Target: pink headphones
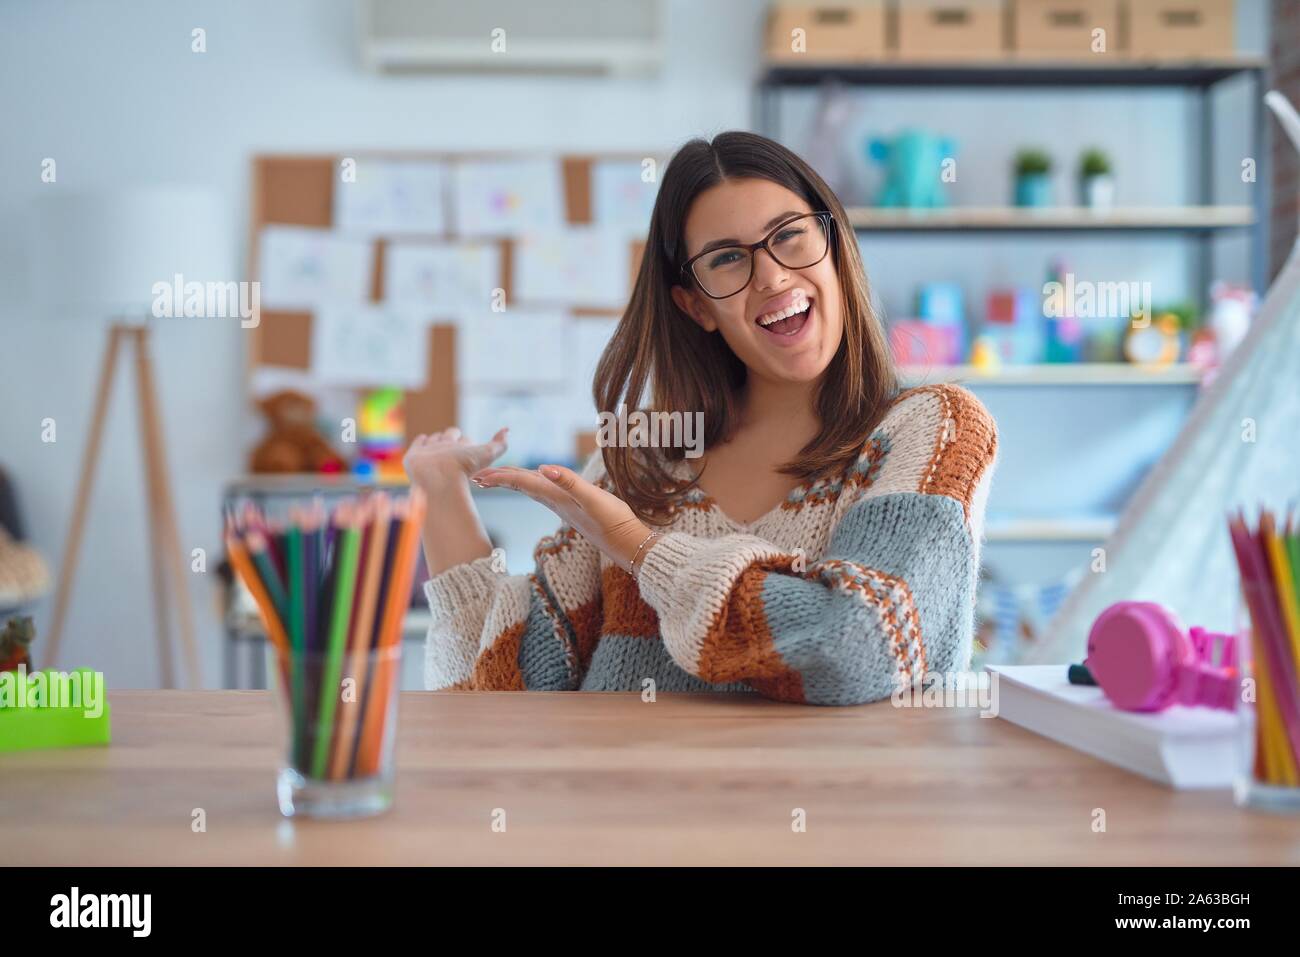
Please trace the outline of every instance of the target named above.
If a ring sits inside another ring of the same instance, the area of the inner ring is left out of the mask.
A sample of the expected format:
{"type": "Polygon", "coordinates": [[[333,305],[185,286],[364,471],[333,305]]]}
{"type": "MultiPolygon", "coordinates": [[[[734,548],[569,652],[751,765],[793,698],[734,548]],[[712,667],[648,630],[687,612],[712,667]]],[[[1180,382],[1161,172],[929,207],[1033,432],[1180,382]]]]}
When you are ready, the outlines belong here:
{"type": "Polygon", "coordinates": [[[1160,711],[1172,704],[1199,705],[1224,710],[1234,711],[1238,692],[1236,641],[1233,635],[1212,633],[1195,626],[1186,634],[1176,616],[1154,602],[1122,601],[1106,608],[1092,625],[1087,644],[1086,666],[1111,702],[1120,709],[1138,711],[1160,711]],[[1217,666],[1214,662],[1214,647],[1217,638],[1221,649],[1217,666]]]}

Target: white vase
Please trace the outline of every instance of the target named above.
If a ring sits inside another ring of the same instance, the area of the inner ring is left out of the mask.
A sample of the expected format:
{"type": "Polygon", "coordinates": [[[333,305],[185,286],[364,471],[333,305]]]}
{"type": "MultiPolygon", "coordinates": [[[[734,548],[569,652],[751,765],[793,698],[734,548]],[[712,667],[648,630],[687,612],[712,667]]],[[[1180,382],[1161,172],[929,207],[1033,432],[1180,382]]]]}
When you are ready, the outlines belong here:
{"type": "Polygon", "coordinates": [[[1095,211],[1109,211],[1114,205],[1114,182],[1113,177],[1107,174],[1082,177],[1082,196],[1084,206],[1095,211]]]}

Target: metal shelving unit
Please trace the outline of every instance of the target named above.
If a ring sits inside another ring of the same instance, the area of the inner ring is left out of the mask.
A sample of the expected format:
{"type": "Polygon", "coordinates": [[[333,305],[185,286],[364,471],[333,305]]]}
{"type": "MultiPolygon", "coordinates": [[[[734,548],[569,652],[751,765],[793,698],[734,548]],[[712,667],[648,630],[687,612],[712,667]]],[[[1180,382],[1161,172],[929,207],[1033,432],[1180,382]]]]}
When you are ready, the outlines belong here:
{"type": "Polygon", "coordinates": [[[1104,386],[1108,385],[1193,386],[1201,382],[1202,372],[1191,364],[1177,363],[1162,367],[1146,367],[1125,363],[1042,363],[1030,365],[1005,366],[993,373],[968,365],[903,366],[899,370],[902,381],[909,386],[952,382],[973,387],[988,386],[1104,386]]]}
{"type": "Polygon", "coordinates": [[[1002,208],[959,208],[931,213],[858,208],[850,213],[858,232],[943,230],[958,233],[1076,232],[1160,232],[1186,235],[1197,243],[1198,300],[1202,303],[1213,271],[1211,239],[1224,229],[1248,229],[1251,236],[1251,282],[1261,296],[1267,287],[1268,157],[1265,138],[1265,110],[1262,102],[1268,59],[1245,55],[1204,61],[1139,61],[1127,60],[1060,62],[1009,59],[1001,62],[956,64],[889,61],[868,64],[772,66],[763,73],[757,87],[755,124],[760,133],[781,139],[781,94],[788,90],[834,84],[865,88],[913,87],[1055,88],[1180,87],[1197,93],[1199,102],[1199,205],[1137,210],[1115,210],[1101,218],[1069,207],[1029,210],[1002,208]],[[1250,208],[1213,205],[1214,110],[1210,93],[1220,82],[1243,77],[1252,85],[1251,154],[1256,160],[1256,181],[1250,208]]]}
{"type": "Polygon", "coordinates": [[[1256,220],[1251,206],[1218,205],[1175,207],[1117,207],[1104,211],[1068,206],[1036,208],[962,206],[930,210],[853,207],[846,209],[850,222],[858,232],[938,232],[949,231],[1031,233],[1074,230],[1090,233],[1194,233],[1233,230],[1253,226],[1256,220]]]}

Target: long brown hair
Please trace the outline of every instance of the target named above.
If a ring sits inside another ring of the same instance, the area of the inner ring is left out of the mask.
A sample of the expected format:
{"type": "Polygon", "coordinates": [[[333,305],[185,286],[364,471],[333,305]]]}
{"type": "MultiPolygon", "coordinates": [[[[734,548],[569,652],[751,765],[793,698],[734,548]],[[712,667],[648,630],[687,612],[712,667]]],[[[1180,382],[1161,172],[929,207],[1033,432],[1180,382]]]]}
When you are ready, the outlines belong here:
{"type": "MultiPolygon", "coordinates": [[[[691,413],[703,411],[705,446],[728,439],[738,419],[740,393],[748,371],[718,332],[706,332],[676,306],[669,291],[682,282],[681,266],[686,257],[684,230],[688,212],[697,195],[729,178],[757,178],[771,181],[802,197],[812,209],[832,212],[831,247],[841,290],[845,334],[820,383],[815,404],[821,429],[793,460],[782,465],[778,471],[806,480],[837,473],[852,464],[898,388],[884,332],[872,306],[868,283],[854,233],[841,203],[820,176],[796,154],[775,141],[752,133],[732,130],[711,139],[692,139],[678,150],[664,172],[653,209],[647,242],[629,303],[599,363],[592,388],[597,410],[612,413],[625,403],[627,410],[691,413]],[[648,383],[652,394],[649,408],[641,406],[648,383]]],[[[636,448],[606,445],[602,449],[604,464],[616,492],[639,516],[658,525],[666,523],[676,502],[698,479],[675,480],[653,455],[639,455],[636,448]]],[[[685,449],[664,450],[669,463],[682,459],[685,449]]]]}

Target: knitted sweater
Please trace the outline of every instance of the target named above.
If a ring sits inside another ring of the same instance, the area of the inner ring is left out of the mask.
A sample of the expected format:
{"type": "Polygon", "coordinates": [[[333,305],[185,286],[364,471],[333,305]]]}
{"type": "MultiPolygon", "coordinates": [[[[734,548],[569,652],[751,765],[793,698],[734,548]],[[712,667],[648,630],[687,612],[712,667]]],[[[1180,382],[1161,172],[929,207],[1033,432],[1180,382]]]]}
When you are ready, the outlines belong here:
{"type": "MultiPolygon", "coordinates": [[[[901,392],[863,446],[855,464],[841,474],[804,483],[772,510],[747,526],[732,521],[702,489],[691,489],[673,512],[671,524],[644,557],[638,582],[566,525],[537,545],[533,573],[513,576],[494,571],[491,556],[448,569],[423,584],[433,619],[427,638],[425,681],[427,688],[452,690],[751,691],[782,701],[846,706],[880,699],[927,673],[963,670],[969,666],[983,515],[997,447],[996,425],[976,397],[957,385],[932,385],[901,392]]],[[[612,491],[598,452],[584,469],[584,477],[612,491]]],[[[668,466],[672,474],[688,478],[693,472],[685,460],[668,466]]]]}

